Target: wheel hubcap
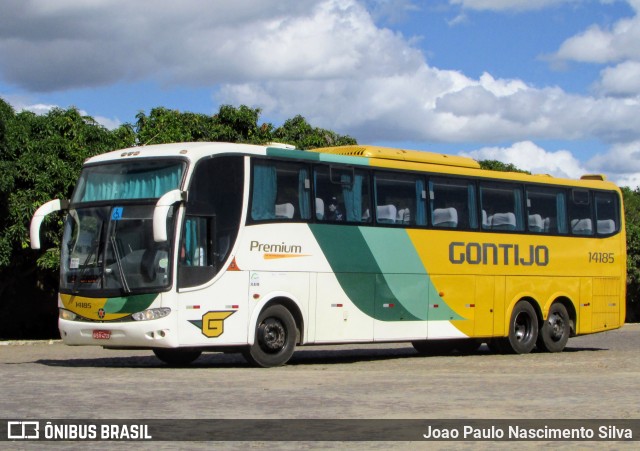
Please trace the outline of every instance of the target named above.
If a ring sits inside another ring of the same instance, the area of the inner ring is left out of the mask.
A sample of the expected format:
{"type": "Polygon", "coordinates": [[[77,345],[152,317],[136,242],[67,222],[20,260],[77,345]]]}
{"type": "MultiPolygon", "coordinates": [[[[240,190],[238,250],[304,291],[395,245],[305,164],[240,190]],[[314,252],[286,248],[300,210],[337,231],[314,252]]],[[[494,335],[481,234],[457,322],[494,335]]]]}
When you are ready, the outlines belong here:
{"type": "Polygon", "coordinates": [[[272,318],[268,318],[261,324],[260,328],[259,341],[260,345],[265,351],[273,353],[280,351],[284,347],[286,339],[286,330],[279,320],[272,318]]]}
{"type": "Polygon", "coordinates": [[[518,342],[526,341],[529,337],[531,333],[531,320],[527,314],[521,313],[516,318],[514,324],[515,337],[518,342]]]}
{"type": "Polygon", "coordinates": [[[557,314],[549,315],[548,321],[550,333],[550,337],[555,341],[559,340],[563,337],[564,333],[564,322],[561,316],[557,314]]]}

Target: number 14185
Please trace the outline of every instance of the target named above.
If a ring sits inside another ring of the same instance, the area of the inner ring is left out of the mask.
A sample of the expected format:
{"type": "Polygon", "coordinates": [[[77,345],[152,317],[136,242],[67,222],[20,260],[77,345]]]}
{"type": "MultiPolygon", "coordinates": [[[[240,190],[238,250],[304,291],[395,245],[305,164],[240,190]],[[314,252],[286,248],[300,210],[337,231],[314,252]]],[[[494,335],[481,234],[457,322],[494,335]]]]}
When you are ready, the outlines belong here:
{"type": "Polygon", "coordinates": [[[610,263],[614,263],[615,259],[613,252],[605,253],[607,252],[589,252],[589,263],[601,263],[605,264],[610,263]]]}

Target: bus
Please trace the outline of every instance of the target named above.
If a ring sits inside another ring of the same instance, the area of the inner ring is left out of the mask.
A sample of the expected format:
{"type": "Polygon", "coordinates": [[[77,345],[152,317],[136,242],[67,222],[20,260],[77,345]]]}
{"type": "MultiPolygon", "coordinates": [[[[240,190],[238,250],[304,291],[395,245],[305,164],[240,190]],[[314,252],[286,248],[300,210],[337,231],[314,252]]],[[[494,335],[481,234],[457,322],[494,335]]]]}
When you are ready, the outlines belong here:
{"type": "Polygon", "coordinates": [[[570,337],[622,327],[625,316],[626,248],[621,190],[600,175],[587,175],[576,181],[540,175],[482,170],[475,160],[458,156],[364,145],[302,150],[276,144],[263,146],[200,142],[141,146],[95,156],[86,161],[70,200],[55,199],[41,206],[32,217],[30,236],[32,248],[40,248],[39,228],[46,215],[59,210],[66,212],[62,242],[59,295],[59,332],[67,345],[95,345],[116,349],[150,349],[160,360],[173,365],[189,364],[204,352],[240,352],[251,364],[265,368],[286,364],[297,346],[326,344],[410,342],[419,353],[473,352],[486,343],[495,352],[525,354],[535,349],[560,353],[570,337]]]}

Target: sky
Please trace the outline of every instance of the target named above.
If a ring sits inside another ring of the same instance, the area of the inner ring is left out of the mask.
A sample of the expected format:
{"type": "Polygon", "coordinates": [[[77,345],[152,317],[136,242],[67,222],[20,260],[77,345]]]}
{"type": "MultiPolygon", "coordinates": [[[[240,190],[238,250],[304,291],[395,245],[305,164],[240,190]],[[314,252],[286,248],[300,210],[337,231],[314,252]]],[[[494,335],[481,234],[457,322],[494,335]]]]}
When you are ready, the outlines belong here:
{"type": "Polygon", "coordinates": [[[214,115],[222,104],[245,105],[262,109],[261,121],[277,125],[299,113],[313,125],[352,136],[360,143],[469,156],[476,159],[496,159],[536,173],[575,178],[586,173],[602,173],[617,184],[634,188],[640,186],[640,0],[180,0],[3,0],[0,18],[0,96],[18,111],[28,110],[43,114],[55,107],[76,107],[108,128],[135,121],[135,114],[159,107],[214,115]]]}

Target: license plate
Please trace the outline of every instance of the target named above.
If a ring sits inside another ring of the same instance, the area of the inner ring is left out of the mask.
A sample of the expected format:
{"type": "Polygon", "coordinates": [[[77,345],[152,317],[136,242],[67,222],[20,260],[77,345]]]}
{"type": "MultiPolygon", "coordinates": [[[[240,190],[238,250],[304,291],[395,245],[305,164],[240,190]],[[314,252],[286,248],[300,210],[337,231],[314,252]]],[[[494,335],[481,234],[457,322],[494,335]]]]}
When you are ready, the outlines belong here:
{"type": "Polygon", "coordinates": [[[94,330],[92,335],[94,339],[110,339],[111,333],[111,331],[107,330],[94,330]]]}

